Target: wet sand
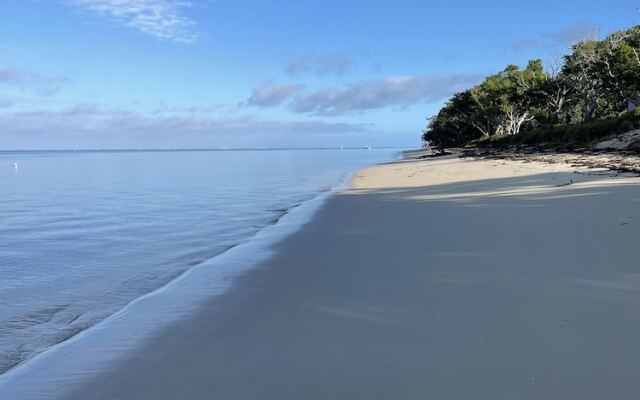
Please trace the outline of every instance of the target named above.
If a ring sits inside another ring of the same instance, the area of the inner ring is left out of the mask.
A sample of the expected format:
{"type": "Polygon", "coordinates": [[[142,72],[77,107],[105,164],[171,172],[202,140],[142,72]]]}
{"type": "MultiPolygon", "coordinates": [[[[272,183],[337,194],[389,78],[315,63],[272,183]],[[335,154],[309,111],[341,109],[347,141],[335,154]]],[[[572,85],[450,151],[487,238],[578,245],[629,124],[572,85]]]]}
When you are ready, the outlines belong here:
{"type": "Polygon", "coordinates": [[[640,244],[640,179],[578,174],[569,166],[489,160],[474,161],[449,158],[381,165],[358,172],[349,190],[331,198],[301,230],[278,244],[272,257],[235,282],[234,288],[202,307],[196,315],[159,332],[141,348],[98,379],[76,389],[72,399],[307,399],[635,399],[640,391],[640,244]]]}

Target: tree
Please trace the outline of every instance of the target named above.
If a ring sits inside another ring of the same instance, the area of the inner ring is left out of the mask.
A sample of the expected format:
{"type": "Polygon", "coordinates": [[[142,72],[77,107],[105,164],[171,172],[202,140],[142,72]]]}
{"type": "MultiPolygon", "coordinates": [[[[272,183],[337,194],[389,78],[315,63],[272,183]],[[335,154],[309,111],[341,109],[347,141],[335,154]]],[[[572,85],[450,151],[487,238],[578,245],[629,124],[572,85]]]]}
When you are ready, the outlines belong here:
{"type": "Polygon", "coordinates": [[[594,117],[597,111],[603,91],[603,83],[601,66],[603,53],[601,43],[593,38],[587,40],[583,40],[572,46],[572,54],[565,56],[565,64],[562,72],[568,79],[570,84],[574,89],[583,108],[582,117],[583,122],[591,121],[594,117]]]}
{"type": "Polygon", "coordinates": [[[510,70],[506,78],[513,82],[511,90],[508,94],[508,103],[506,109],[507,118],[506,119],[507,125],[504,133],[513,135],[519,133],[524,124],[534,120],[538,111],[544,105],[544,86],[549,80],[549,76],[545,71],[542,61],[538,59],[530,61],[525,69],[521,70],[517,68],[510,70]]]}
{"type": "Polygon", "coordinates": [[[603,42],[603,53],[602,61],[605,74],[603,75],[604,85],[608,92],[608,96],[616,103],[617,108],[621,111],[625,109],[632,110],[640,106],[640,25],[624,31],[612,33],[603,42]]]}
{"type": "Polygon", "coordinates": [[[541,60],[532,60],[523,71],[516,65],[509,65],[503,72],[490,76],[480,85],[472,89],[470,93],[477,106],[477,112],[472,120],[475,127],[481,131],[484,136],[505,135],[511,135],[519,133],[524,125],[532,121],[535,117],[535,108],[539,106],[541,89],[548,77],[544,70],[541,60]]]}
{"type": "Polygon", "coordinates": [[[574,91],[571,85],[569,77],[562,73],[562,63],[561,58],[556,58],[551,64],[543,80],[539,83],[539,87],[531,93],[538,97],[539,112],[537,116],[538,122],[546,124],[557,124],[563,122],[570,123],[570,115],[568,111],[574,105],[574,91]]]}
{"type": "Polygon", "coordinates": [[[452,147],[459,146],[471,140],[479,138],[481,134],[474,126],[472,121],[476,105],[470,95],[469,91],[455,94],[445,105],[436,116],[428,120],[428,126],[423,132],[423,141],[428,143],[433,146],[442,150],[446,147],[452,147]]]}

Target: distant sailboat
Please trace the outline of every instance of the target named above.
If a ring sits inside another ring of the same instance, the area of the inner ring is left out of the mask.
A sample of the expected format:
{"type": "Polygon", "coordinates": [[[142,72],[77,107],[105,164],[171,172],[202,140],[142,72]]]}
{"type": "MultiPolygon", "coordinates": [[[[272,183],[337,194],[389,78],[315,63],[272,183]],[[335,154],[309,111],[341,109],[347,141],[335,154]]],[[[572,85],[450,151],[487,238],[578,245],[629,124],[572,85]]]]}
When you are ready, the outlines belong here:
{"type": "Polygon", "coordinates": [[[14,160],[13,165],[14,170],[18,170],[19,166],[17,162],[15,162],[14,160]]]}
{"type": "Polygon", "coordinates": [[[372,150],[372,147],[371,146],[367,146],[367,150],[372,150]]]}

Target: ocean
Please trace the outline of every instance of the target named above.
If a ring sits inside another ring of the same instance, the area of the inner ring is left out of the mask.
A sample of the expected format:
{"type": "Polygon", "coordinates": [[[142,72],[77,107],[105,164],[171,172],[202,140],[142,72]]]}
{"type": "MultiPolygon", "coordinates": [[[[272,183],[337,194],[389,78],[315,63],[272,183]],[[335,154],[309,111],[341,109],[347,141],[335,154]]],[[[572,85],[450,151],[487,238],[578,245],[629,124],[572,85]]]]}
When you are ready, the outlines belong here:
{"type": "MultiPolygon", "coordinates": [[[[269,227],[277,225],[294,210],[306,207],[309,214],[356,170],[364,166],[395,159],[398,149],[321,149],[292,150],[120,151],[68,151],[0,152],[0,374],[100,323],[141,297],[168,286],[190,270],[221,268],[214,261],[234,249],[237,257],[245,251],[245,263],[253,262],[248,243],[270,239],[269,227]]],[[[288,216],[288,225],[295,226],[296,216],[288,216]]],[[[227,271],[224,280],[234,273],[227,271]]]]}

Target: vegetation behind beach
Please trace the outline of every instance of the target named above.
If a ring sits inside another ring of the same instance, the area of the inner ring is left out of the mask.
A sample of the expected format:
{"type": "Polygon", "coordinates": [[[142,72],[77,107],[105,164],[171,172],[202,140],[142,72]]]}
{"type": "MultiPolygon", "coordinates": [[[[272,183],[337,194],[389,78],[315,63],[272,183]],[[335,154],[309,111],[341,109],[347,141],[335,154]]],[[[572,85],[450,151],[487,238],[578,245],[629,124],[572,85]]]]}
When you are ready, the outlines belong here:
{"type": "Polygon", "coordinates": [[[475,141],[491,147],[505,147],[513,145],[539,145],[543,144],[568,147],[576,146],[614,134],[627,132],[638,127],[640,116],[637,110],[640,106],[640,24],[628,29],[612,33],[601,39],[594,37],[581,40],[573,45],[569,54],[557,58],[555,62],[545,66],[541,60],[531,60],[525,68],[514,65],[507,66],[503,71],[488,77],[479,85],[452,96],[436,116],[430,119],[422,137],[424,142],[438,149],[463,146],[475,141]]]}

